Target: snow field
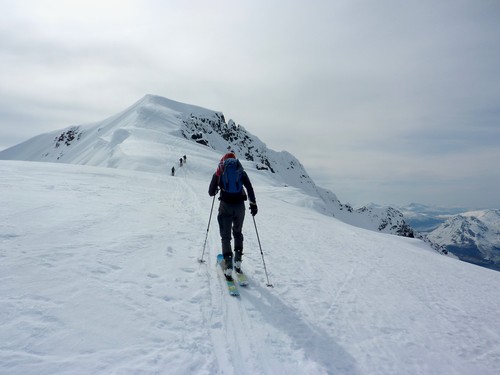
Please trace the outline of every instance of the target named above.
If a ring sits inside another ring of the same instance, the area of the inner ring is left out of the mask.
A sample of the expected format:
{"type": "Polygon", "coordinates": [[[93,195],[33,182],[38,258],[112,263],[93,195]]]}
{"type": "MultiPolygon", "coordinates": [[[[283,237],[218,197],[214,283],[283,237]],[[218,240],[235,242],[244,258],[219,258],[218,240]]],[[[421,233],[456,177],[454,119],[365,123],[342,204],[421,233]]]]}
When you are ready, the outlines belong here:
{"type": "MultiPolygon", "coordinates": [[[[428,249],[422,242],[358,229],[311,210],[308,197],[298,190],[270,182],[264,173],[249,171],[260,208],[256,220],[270,279],[275,287],[268,289],[251,215],[247,215],[244,226],[245,242],[244,268],[252,284],[240,289],[241,298],[230,297],[216,272],[215,258],[220,246],[216,217],[218,203],[216,199],[205,254],[206,264],[197,263],[203,248],[212,200],[207,193],[209,179],[217,160],[217,154],[202,155],[194,148],[188,152],[188,164],[170,178],[168,165],[163,174],[62,164],[0,161],[0,374],[258,374],[496,374],[500,368],[500,323],[496,317],[500,306],[499,273],[444,257],[428,249]]],[[[170,151],[173,159],[179,152],[174,147],[170,151]]]]}

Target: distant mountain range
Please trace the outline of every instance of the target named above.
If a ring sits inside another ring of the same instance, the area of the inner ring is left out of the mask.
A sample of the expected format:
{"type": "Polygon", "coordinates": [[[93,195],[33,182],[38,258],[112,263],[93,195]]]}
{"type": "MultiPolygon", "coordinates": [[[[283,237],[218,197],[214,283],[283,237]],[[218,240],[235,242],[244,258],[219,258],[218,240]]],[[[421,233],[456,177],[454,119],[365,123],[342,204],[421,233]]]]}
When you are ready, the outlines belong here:
{"type": "Polygon", "coordinates": [[[415,203],[413,203],[398,208],[398,210],[403,213],[404,217],[411,227],[417,231],[423,233],[430,232],[446,221],[446,220],[452,216],[469,211],[471,210],[467,208],[457,207],[438,207],[415,203]]]}
{"type": "Polygon", "coordinates": [[[428,242],[438,251],[451,254],[464,261],[500,271],[500,210],[496,209],[482,210],[472,210],[467,208],[453,207],[439,207],[413,203],[412,204],[398,208],[411,227],[415,229],[416,236],[428,242]]]}
{"type": "Polygon", "coordinates": [[[475,264],[500,271],[500,209],[467,212],[452,216],[434,230],[427,234],[427,238],[431,243],[439,245],[462,260],[475,264]]]}
{"type": "Polygon", "coordinates": [[[347,223],[370,230],[410,237],[414,237],[414,231],[406,222],[401,212],[391,207],[365,207],[355,209],[349,205],[342,204],[334,193],[316,185],[300,162],[291,154],[285,151],[277,152],[269,148],[258,138],[232,120],[226,121],[223,113],[206,109],[198,106],[181,103],[158,96],[146,95],[142,99],[118,114],[97,123],[71,126],[65,129],[39,135],[24,142],[0,152],[0,159],[55,162],[140,170],[145,171],[166,173],[165,163],[168,158],[168,145],[186,140],[200,145],[200,153],[206,146],[223,154],[230,150],[234,151],[242,161],[246,161],[245,168],[252,168],[260,173],[267,173],[274,183],[282,186],[301,189],[312,198],[307,204],[326,215],[334,216],[347,223]]]}

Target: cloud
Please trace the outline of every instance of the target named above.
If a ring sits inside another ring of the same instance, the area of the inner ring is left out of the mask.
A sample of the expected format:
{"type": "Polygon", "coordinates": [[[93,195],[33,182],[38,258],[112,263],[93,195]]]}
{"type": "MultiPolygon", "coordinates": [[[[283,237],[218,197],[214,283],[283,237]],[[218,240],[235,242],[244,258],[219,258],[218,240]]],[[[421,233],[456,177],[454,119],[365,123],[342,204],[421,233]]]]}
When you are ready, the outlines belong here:
{"type": "MultiPolygon", "coordinates": [[[[306,3],[296,0],[266,2],[204,1],[150,1],[45,1],[1,2],[0,27],[0,70],[2,77],[0,108],[1,148],[6,147],[44,131],[103,119],[120,111],[147,93],[158,94],[172,99],[221,111],[261,138],[270,148],[289,151],[298,157],[312,174],[336,192],[342,179],[355,190],[362,186],[365,191],[349,199],[355,201],[382,199],[387,202],[397,195],[403,200],[406,193],[429,200],[432,188],[444,191],[456,185],[459,199],[459,186],[472,178],[490,187],[499,181],[492,178],[497,168],[499,135],[500,59],[500,6],[495,2],[447,1],[317,1],[306,3]],[[370,189],[375,198],[369,199],[370,189]]],[[[471,189],[464,189],[458,205],[472,197],[471,189]]],[[[500,205],[498,198],[484,198],[492,204],[500,205]]]]}

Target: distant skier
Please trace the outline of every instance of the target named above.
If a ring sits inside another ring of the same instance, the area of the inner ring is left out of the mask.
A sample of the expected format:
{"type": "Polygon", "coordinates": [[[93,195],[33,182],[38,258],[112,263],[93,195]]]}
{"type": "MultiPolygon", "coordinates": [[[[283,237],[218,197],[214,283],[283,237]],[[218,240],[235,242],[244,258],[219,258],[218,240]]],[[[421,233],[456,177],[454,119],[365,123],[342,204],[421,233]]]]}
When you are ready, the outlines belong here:
{"type": "Polygon", "coordinates": [[[181,157],[179,160],[180,167],[184,166],[183,165],[183,160],[181,157]]]}
{"type": "Polygon", "coordinates": [[[171,170],[171,175],[174,176],[175,174],[175,167],[173,166],[171,170]]]}
{"type": "Polygon", "coordinates": [[[210,196],[215,196],[220,189],[218,220],[222,246],[222,253],[224,257],[223,268],[226,279],[232,280],[232,275],[233,265],[236,272],[242,273],[241,267],[243,250],[243,238],[242,229],[245,213],[245,207],[244,202],[248,199],[244,188],[246,188],[250,202],[250,211],[253,217],[258,211],[254,191],[248,175],[234,153],[231,152],[224,155],[221,159],[216,171],[213,175],[210,183],[208,192],[210,196]],[[231,232],[233,233],[234,239],[234,265],[233,262],[233,254],[231,246],[231,232]]]}
{"type": "Polygon", "coordinates": [[[186,155],[184,155],[183,158],[184,163],[186,163],[186,159],[187,159],[186,155]]]}

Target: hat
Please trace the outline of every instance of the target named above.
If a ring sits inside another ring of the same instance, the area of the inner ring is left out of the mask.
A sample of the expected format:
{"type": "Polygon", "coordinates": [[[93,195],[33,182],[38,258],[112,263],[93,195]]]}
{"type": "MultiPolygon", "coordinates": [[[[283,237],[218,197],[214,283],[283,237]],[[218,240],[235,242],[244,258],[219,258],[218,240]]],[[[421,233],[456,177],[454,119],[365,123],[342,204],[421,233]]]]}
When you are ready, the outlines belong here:
{"type": "Polygon", "coordinates": [[[221,175],[223,171],[224,161],[231,158],[236,159],[236,156],[234,152],[228,152],[222,157],[219,163],[216,171],[216,175],[219,176],[221,175]]]}

